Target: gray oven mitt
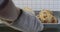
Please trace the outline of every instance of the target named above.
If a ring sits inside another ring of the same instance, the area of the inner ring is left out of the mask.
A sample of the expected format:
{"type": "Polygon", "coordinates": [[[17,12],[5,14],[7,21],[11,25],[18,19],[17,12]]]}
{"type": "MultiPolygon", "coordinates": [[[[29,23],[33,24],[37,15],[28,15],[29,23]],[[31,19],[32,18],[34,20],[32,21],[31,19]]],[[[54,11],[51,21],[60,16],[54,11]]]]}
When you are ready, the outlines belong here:
{"type": "Polygon", "coordinates": [[[11,24],[8,23],[4,21],[3,20],[4,24],[5,24],[10,27],[17,30],[25,32],[35,32],[42,31],[44,26],[43,25],[41,22],[42,21],[38,21],[40,20],[33,15],[28,13],[27,14],[24,10],[23,12],[19,18],[20,19],[18,19],[11,24]]]}

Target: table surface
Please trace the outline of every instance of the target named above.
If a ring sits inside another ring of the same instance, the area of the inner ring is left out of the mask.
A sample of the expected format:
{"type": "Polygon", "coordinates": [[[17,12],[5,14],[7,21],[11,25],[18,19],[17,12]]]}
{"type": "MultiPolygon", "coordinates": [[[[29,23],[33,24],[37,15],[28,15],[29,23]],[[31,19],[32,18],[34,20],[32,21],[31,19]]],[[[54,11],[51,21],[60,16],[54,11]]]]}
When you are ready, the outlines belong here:
{"type": "MultiPolygon", "coordinates": [[[[49,24],[44,24],[44,30],[41,32],[60,32],[59,29],[60,31],[60,24],[56,25],[58,24],[51,24],[53,25],[49,24]]],[[[6,32],[4,31],[8,32],[12,32],[15,31],[16,32],[20,32],[20,31],[15,30],[2,24],[0,24],[0,32],[6,32]]]]}

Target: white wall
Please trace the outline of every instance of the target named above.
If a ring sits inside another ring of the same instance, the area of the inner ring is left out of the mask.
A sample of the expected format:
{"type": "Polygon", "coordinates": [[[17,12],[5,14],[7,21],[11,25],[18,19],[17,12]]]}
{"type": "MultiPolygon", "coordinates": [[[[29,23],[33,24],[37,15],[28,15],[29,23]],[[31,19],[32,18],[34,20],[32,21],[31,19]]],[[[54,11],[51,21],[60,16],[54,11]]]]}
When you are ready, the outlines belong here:
{"type": "Polygon", "coordinates": [[[29,7],[33,9],[34,10],[46,9],[57,10],[55,11],[60,11],[60,0],[13,0],[16,6],[20,7],[21,8],[28,6],[29,7]]]}

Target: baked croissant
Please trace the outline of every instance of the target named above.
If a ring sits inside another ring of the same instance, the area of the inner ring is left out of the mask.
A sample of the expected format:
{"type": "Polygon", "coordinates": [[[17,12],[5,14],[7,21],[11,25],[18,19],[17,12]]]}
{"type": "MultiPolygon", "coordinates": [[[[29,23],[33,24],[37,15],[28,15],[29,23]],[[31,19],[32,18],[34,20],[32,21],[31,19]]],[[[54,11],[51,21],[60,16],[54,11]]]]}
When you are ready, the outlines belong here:
{"type": "Polygon", "coordinates": [[[43,23],[57,23],[58,22],[57,19],[53,14],[54,13],[48,10],[43,10],[42,12],[41,10],[38,16],[38,17],[42,22],[43,23]]]}

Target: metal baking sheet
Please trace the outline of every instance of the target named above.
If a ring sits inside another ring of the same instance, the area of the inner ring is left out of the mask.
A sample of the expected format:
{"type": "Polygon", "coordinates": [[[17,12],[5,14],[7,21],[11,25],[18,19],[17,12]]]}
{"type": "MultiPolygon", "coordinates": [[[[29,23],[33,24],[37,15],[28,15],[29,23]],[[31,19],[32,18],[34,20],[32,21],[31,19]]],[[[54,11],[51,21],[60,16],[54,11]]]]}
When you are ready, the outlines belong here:
{"type": "MultiPolygon", "coordinates": [[[[54,17],[55,15],[58,20],[58,23],[56,24],[60,24],[60,11],[51,11],[54,13],[54,17]]],[[[38,15],[40,11],[35,11],[35,14],[38,15]]],[[[54,24],[52,23],[51,23],[50,24],[54,24]]],[[[50,23],[46,23],[48,24],[50,23]]]]}

